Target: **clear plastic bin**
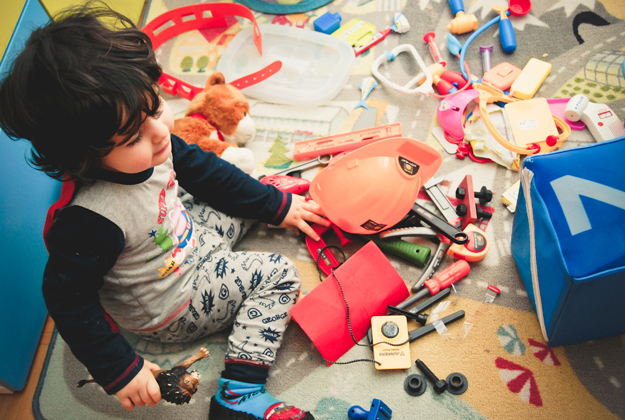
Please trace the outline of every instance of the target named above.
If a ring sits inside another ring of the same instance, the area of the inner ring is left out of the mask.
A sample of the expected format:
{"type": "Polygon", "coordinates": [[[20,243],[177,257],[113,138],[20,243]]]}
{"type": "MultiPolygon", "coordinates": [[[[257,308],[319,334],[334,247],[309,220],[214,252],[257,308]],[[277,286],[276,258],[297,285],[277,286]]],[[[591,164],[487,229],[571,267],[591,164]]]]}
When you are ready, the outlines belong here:
{"type": "Polygon", "coordinates": [[[260,57],[252,38],[252,28],[247,28],[238,33],[225,50],[216,66],[216,70],[223,73],[228,81],[232,81],[260,70],[278,59],[282,62],[281,70],[267,79],[255,85],[245,88],[244,92],[246,96],[268,102],[292,105],[316,106],[324,104],[333,99],[344,86],[348,80],[355,62],[355,55],[350,45],[345,41],[329,35],[309,30],[279,25],[259,24],[262,40],[263,55],[260,57]]]}

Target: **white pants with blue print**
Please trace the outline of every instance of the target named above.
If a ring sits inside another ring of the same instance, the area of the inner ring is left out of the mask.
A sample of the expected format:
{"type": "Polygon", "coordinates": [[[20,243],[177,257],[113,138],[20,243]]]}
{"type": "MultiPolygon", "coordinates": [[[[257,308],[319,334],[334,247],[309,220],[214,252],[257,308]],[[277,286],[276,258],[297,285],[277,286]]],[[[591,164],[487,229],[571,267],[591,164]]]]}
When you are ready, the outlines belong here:
{"type": "Polygon", "coordinates": [[[198,241],[211,245],[213,251],[199,257],[199,263],[193,281],[193,295],[187,309],[179,314],[161,330],[139,334],[147,339],[163,342],[177,342],[192,341],[232,326],[225,359],[243,359],[268,365],[272,365],[290,319],[289,310],[295,303],[299,293],[300,281],[296,267],[290,260],[278,254],[255,252],[233,252],[232,248],[255,222],[227,216],[196,200],[183,198],[183,203],[194,222],[198,236],[198,241]]]}

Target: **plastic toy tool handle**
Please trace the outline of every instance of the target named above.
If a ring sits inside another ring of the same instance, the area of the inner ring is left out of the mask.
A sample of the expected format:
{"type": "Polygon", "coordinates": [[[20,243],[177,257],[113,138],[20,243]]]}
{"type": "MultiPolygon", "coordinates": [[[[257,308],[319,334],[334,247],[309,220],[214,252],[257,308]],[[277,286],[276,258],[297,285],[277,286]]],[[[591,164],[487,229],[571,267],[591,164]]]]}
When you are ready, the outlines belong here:
{"type": "Polygon", "coordinates": [[[500,40],[503,50],[507,53],[513,53],[516,49],[516,39],[514,31],[512,24],[508,18],[502,18],[499,24],[499,28],[500,40]]]}
{"type": "Polygon", "coordinates": [[[429,247],[416,244],[397,239],[390,239],[386,240],[374,240],[374,241],[382,251],[388,252],[399,257],[406,259],[421,268],[425,266],[429,258],[431,251],[429,247]]]}
{"type": "Polygon", "coordinates": [[[440,290],[448,288],[454,283],[468,275],[470,271],[470,267],[466,260],[459,260],[450,266],[431,279],[426,281],[424,285],[429,291],[433,295],[437,294],[440,290]]]}
{"type": "Polygon", "coordinates": [[[460,11],[464,12],[464,9],[463,0],[448,0],[448,2],[454,16],[456,16],[460,11]]]}

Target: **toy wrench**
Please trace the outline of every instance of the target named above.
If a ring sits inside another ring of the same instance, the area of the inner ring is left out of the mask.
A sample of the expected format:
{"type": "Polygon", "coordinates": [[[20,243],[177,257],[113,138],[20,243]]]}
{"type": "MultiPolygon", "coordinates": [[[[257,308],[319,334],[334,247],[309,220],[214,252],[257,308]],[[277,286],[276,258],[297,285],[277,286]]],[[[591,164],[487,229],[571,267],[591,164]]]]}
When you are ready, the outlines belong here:
{"type": "Polygon", "coordinates": [[[415,203],[411,209],[410,213],[435,230],[447,238],[452,242],[461,245],[468,243],[468,235],[464,232],[436,215],[420,205],[415,203]]]}

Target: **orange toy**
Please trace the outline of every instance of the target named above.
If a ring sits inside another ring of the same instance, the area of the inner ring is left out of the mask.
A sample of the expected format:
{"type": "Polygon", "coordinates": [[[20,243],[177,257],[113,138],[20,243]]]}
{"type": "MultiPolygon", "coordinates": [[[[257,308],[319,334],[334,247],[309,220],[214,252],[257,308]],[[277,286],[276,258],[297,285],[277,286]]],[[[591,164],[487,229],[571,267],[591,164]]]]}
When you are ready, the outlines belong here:
{"type": "Polygon", "coordinates": [[[329,219],[340,228],[348,233],[361,234],[372,234],[388,228],[399,222],[411,209],[423,184],[433,176],[442,164],[442,155],[431,147],[419,141],[403,137],[376,141],[332,160],[312,181],[309,191],[315,202],[319,204],[329,219]]]}
{"type": "Polygon", "coordinates": [[[511,143],[499,133],[490,119],[486,106],[491,103],[500,102],[508,103],[517,101],[517,99],[507,96],[500,90],[486,83],[487,84],[475,84],[474,87],[479,93],[479,109],[485,125],[496,141],[509,150],[522,155],[530,155],[550,152],[561,146],[562,142],[566,140],[571,132],[570,126],[562,119],[556,115],[552,115],[555,125],[562,132],[556,135],[551,135],[546,138],[537,138],[535,142],[528,144],[524,147],[519,146],[511,143]]]}
{"type": "Polygon", "coordinates": [[[177,135],[190,144],[196,144],[205,151],[213,152],[227,161],[235,165],[247,173],[251,173],[255,167],[255,162],[253,153],[250,149],[238,148],[254,137],[255,131],[255,125],[249,114],[249,102],[243,93],[233,85],[225,83],[225,78],[222,73],[215,72],[208,79],[204,90],[196,94],[192,100],[183,118],[175,120],[173,133],[177,135]]]}

